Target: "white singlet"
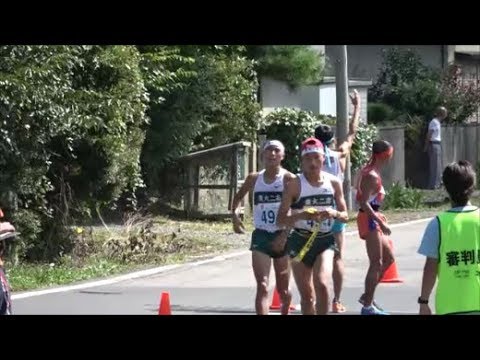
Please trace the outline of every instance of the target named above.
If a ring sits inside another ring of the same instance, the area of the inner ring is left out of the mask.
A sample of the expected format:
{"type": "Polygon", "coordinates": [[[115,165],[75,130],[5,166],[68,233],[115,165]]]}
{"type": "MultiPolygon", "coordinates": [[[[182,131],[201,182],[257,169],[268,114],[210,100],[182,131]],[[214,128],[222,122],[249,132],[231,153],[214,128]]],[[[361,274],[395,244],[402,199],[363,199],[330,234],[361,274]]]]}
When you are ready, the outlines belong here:
{"type": "Polygon", "coordinates": [[[287,171],[283,167],[276,176],[275,181],[270,184],[265,183],[264,175],[265,170],[260,171],[257,177],[254,188],[254,196],[253,216],[255,228],[271,232],[275,232],[281,229],[276,224],[277,216],[281,201],[284,188],[284,176],[287,171]]]}
{"type": "MultiPolygon", "coordinates": [[[[335,207],[335,199],[334,197],[335,191],[332,184],[332,180],[337,178],[333,175],[322,171],[321,176],[322,180],[322,184],[317,187],[310,185],[303,173],[298,175],[301,183],[301,190],[299,199],[291,206],[293,212],[301,212],[307,208],[314,208],[321,211],[326,209],[335,207]]],[[[334,219],[327,219],[321,222],[319,231],[322,233],[326,233],[331,231],[334,224],[334,219]]],[[[300,220],[295,223],[295,228],[311,231],[314,225],[314,221],[300,220]]]]}

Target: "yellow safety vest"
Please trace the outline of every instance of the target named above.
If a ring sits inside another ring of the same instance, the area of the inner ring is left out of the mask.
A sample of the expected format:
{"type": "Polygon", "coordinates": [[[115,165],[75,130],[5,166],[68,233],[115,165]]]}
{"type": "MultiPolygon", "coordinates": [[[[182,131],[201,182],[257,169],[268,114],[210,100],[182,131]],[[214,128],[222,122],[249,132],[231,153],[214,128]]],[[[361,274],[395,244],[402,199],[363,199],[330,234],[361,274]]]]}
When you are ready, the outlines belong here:
{"type": "Polygon", "coordinates": [[[435,300],[436,314],[446,314],[476,312],[480,311],[480,208],[473,209],[475,210],[460,212],[446,211],[437,216],[440,226],[440,238],[438,264],[438,282],[435,300]]]}

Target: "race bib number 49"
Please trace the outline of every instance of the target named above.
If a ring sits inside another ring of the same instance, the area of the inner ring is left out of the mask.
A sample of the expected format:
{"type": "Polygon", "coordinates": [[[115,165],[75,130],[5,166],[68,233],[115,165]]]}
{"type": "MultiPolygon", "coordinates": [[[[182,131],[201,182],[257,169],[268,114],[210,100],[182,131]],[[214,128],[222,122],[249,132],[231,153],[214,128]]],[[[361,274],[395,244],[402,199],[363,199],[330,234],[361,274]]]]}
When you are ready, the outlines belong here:
{"type": "Polygon", "coordinates": [[[268,225],[266,224],[272,225],[276,223],[276,216],[278,209],[278,204],[265,204],[262,206],[261,213],[261,217],[260,219],[263,224],[268,225]]]}

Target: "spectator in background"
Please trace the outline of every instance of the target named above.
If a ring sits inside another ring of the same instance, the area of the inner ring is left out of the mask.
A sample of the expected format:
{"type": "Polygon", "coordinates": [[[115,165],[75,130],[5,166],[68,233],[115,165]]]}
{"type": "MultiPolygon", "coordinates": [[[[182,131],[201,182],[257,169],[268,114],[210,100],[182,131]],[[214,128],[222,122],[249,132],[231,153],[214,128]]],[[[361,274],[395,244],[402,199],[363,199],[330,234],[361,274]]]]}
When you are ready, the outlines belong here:
{"type": "Polygon", "coordinates": [[[429,123],[427,135],[425,141],[424,151],[428,152],[429,172],[428,189],[438,189],[441,185],[442,158],[441,135],[441,123],[448,115],[446,108],[442,106],[437,108],[435,112],[435,116],[429,123]]]}

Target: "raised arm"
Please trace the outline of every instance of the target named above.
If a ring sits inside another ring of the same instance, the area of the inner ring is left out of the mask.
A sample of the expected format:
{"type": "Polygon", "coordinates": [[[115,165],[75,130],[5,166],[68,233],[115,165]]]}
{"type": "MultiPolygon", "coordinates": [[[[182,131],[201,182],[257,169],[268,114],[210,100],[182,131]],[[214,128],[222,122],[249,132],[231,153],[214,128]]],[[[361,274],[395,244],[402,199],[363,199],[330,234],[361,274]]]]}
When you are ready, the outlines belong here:
{"type": "Polygon", "coordinates": [[[350,93],[350,98],[354,107],[354,112],[351,120],[349,124],[349,131],[346,140],[339,144],[337,148],[338,152],[339,152],[341,157],[346,157],[350,152],[357,132],[360,115],[361,98],[357,90],[354,90],[353,96],[350,93]]]}

